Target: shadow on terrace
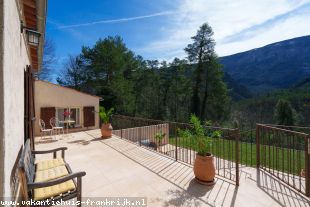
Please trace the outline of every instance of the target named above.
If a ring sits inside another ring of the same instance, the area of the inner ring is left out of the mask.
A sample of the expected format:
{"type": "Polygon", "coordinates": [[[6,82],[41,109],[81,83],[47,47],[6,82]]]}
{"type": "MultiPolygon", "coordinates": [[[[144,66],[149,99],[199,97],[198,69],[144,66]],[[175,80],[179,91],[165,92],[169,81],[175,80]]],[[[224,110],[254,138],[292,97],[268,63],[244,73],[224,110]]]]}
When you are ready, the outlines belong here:
{"type": "Polygon", "coordinates": [[[292,190],[286,185],[281,183],[265,173],[257,174],[256,169],[249,167],[242,167],[240,174],[240,186],[238,187],[230,180],[217,176],[215,185],[211,187],[201,185],[195,182],[192,170],[192,166],[182,162],[177,162],[173,159],[169,157],[147,149],[136,144],[120,138],[114,135],[109,139],[101,139],[99,130],[88,131],[73,133],[69,136],[62,138],[57,136],[57,141],[46,144],[37,143],[36,149],[45,149],[63,146],[69,147],[65,158],[69,161],[74,171],[85,170],[87,174],[83,182],[82,196],[85,197],[146,197],[148,206],[247,206],[250,204],[254,206],[309,206],[309,200],[292,190]],[[259,180],[255,179],[259,174],[259,180]]]}

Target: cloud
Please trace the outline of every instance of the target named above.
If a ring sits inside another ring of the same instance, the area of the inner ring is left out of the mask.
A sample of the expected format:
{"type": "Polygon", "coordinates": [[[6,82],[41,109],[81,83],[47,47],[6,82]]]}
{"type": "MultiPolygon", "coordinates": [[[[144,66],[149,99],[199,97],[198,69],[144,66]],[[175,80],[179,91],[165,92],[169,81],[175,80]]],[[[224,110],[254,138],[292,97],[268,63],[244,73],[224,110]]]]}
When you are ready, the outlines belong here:
{"type": "Polygon", "coordinates": [[[247,50],[267,44],[289,38],[310,34],[310,29],[307,25],[310,20],[309,11],[310,13],[309,0],[279,0],[275,1],[265,0],[250,1],[246,0],[230,1],[232,0],[182,0],[176,11],[177,15],[170,15],[167,20],[169,23],[161,28],[162,34],[160,38],[153,41],[138,49],[138,53],[143,54],[151,58],[170,59],[174,56],[185,57],[184,49],[191,41],[190,37],[195,34],[200,25],[207,22],[211,25],[215,33],[214,37],[217,43],[216,50],[220,56],[231,54],[247,50]]]}
{"type": "MultiPolygon", "coordinates": [[[[80,40],[83,41],[88,38],[87,37],[87,36],[82,33],[78,31],[73,29],[74,28],[69,28],[65,31],[68,32],[71,34],[71,35],[80,40]]],[[[53,30],[58,29],[58,28],[63,26],[63,25],[48,17],[47,19],[47,23],[53,27],[48,28],[51,30],[53,30]]]]}
{"type": "Polygon", "coordinates": [[[163,11],[165,12],[160,12],[147,15],[138,16],[132,17],[115,19],[107,20],[103,20],[90,22],[86,23],[76,24],[60,26],[59,25],[58,29],[63,29],[70,28],[81,27],[90,26],[98,24],[104,24],[121,23],[126,22],[133,21],[150,18],[162,16],[165,16],[170,15],[176,13],[172,11],[163,11]]]}
{"type": "Polygon", "coordinates": [[[298,17],[300,15],[306,14],[307,12],[310,13],[310,3],[303,5],[293,10],[283,14],[279,15],[260,24],[255,25],[245,29],[237,33],[230,36],[224,38],[224,39],[221,43],[226,44],[224,43],[229,43],[237,41],[241,41],[249,39],[257,35],[258,33],[263,32],[266,30],[272,29],[276,26],[292,18],[298,17]]]}

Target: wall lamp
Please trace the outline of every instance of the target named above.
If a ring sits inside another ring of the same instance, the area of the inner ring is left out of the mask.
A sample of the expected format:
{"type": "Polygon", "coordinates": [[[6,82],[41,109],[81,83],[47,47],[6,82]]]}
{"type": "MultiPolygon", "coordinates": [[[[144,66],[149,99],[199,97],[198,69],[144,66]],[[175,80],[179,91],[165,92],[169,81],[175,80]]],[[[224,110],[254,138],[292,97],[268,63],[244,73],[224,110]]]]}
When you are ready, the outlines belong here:
{"type": "Polygon", "coordinates": [[[41,34],[41,33],[32,28],[31,28],[24,26],[22,20],[21,22],[21,32],[22,34],[25,29],[25,31],[27,36],[27,40],[30,45],[38,46],[39,45],[39,41],[41,34]]]}

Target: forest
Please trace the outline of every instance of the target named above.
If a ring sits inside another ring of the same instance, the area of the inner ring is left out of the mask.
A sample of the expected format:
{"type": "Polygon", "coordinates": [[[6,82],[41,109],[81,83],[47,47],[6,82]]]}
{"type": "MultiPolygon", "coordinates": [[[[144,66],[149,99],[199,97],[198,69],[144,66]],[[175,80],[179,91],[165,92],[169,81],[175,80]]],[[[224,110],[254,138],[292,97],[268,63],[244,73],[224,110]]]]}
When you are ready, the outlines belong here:
{"type": "MultiPolygon", "coordinates": [[[[235,99],[236,88],[232,88],[231,83],[227,81],[226,75],[215,51],[215,43],[212,28],[206,23],[199,27],[196,34],[185,48],[187,57],[183,59],[176,58],[171,62],[152,60],[146,60],[141,56],[136,54],[128,48],[120,36],[108,37],[98,40],[93,47],[83,46],[80,54],[68,58],[61,75],[57,79],[58,84],[103,97],[100,104],[106,108],[114,108],[117,114],[155,119],[183,122],[188,122],[190,115],[195,114],[202,120],[208,120],[217,125],[230,126],[236,121],[245,127],[253,127],[255,123],[272,123],[290,125],[304,125],[309,124],[310,112],[310,94],[308,88],[289,89],[270,92],[263,95],[239,99],[235,99]]],[[[242,87],[238,90],[247,90],[242,87]]]]}

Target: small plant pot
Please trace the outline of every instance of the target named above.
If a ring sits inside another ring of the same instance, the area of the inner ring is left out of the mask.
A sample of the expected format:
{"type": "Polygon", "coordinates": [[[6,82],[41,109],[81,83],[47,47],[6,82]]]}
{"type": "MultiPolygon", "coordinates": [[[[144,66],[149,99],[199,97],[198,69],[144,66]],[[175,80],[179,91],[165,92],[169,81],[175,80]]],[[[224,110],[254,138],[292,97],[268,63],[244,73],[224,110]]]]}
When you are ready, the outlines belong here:
{"type": "Polygon", "coordinates": [[[214,180],[215,176],[215,171],[214,158],[212,154],[209,154],[205,156],[202,156],[197,154],[194,164],[194,169],[193,167],[195,177],[197,181],[201,184],[208,185],[213,185],[215,184],[214,180]]]}
{"type": "Polygon", "coordinates": [[[154,142],[150,142],[149,147],[153,148],[156,152],[158,147],[157,144],[154,142]]]}
{"type": "Polygon", "coordinates": [[[103,138],[107,138],[112,136],[112,131],[113,129],[111,124],[109,123],[107,124],[102,124],[101,129],[101,133],[103,138]]]}

